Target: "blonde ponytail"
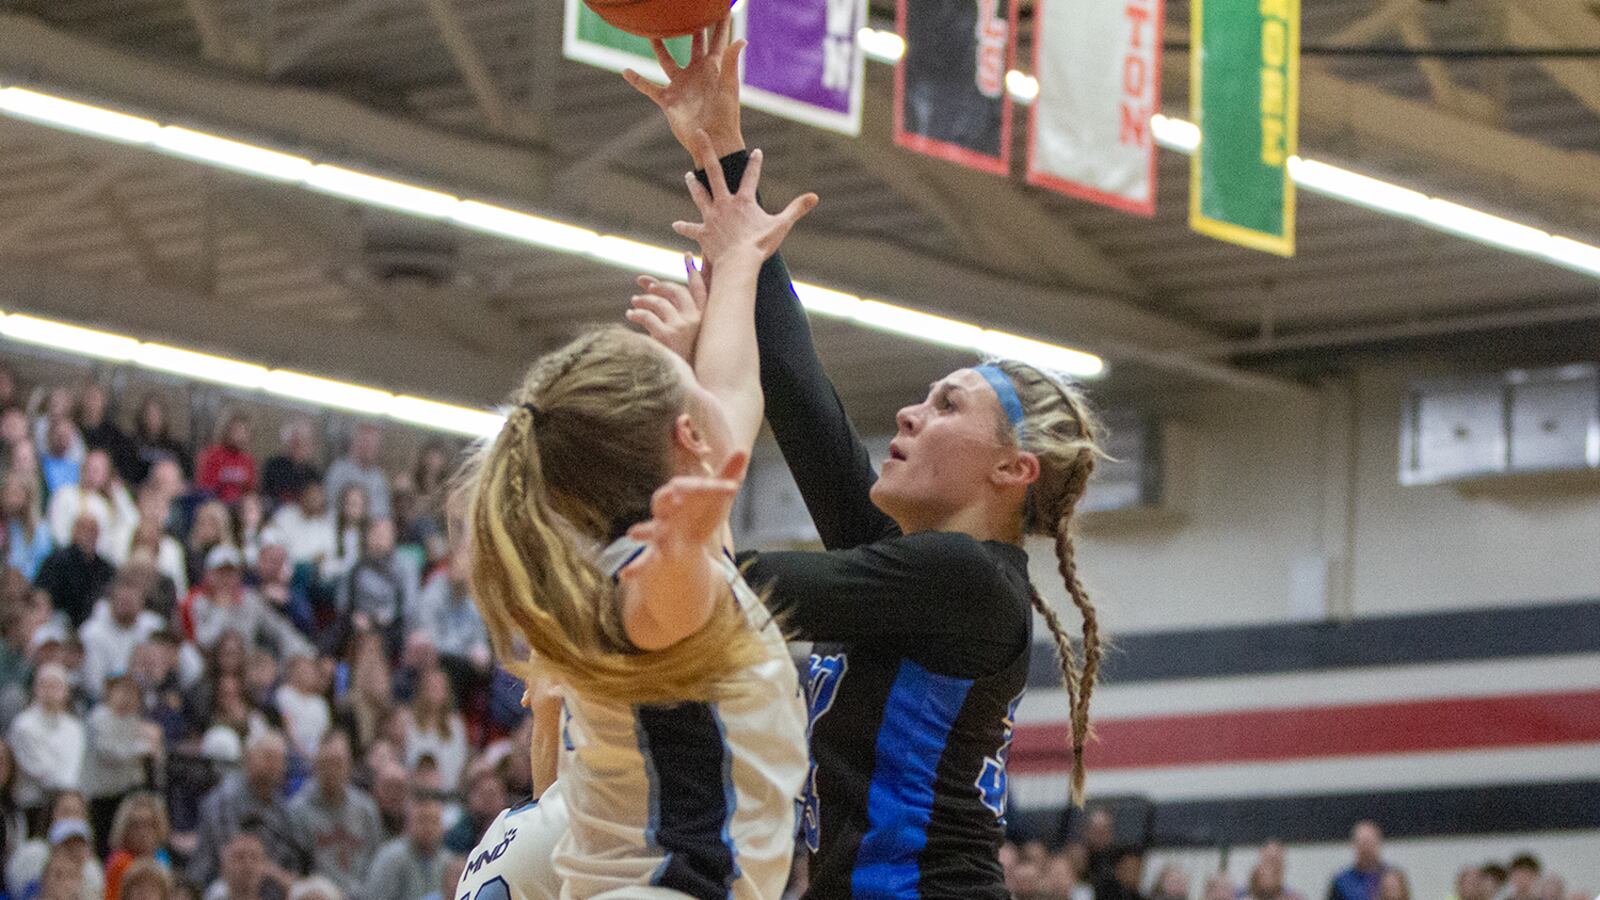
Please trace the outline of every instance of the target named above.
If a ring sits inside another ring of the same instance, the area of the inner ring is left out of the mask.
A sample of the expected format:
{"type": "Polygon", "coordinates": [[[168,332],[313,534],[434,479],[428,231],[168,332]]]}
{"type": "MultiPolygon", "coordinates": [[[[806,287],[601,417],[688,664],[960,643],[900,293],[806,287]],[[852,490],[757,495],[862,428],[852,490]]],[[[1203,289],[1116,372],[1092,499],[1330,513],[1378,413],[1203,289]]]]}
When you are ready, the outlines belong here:
{"type": "Polygon", "coordinates": [[[472,590],[499,658],[521,674],[547,678],[596,699],[633,704],[715,699],[738,687],[733,675],[760,658],[758,642],[729,592],[703,629],[667,649],[643,653],[632,646],[623,630],[616,584],[595,564],[595,550],[647,516],[651,493],[671,476],[669,441],[687,395],[676,371],[653,343],[621,328],[605,328],[585,336],[537,362],[512,398],[513,408],[501,433],[481,448],[460,475],[459,489],[467,499],[466,526],[470,543],[472,590]],[[525,665],[517,663],[520,643],[531,650],[525,665]]]}

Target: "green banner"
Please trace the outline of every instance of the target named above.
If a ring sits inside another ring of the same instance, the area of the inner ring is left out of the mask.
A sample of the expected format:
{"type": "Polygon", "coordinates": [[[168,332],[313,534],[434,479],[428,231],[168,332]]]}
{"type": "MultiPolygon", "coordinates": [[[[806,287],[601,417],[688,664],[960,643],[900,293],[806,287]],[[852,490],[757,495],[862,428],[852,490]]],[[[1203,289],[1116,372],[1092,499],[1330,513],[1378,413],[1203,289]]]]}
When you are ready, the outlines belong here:
{"type": "MultiPolygon", "coordinates": [[[[661,83],[666,80],[652,51],[649,40],[623,31],[608,24],[579,0],[566,0],[564,43],[564,53],[568,58],[615,71],[631,68],[647,78],[661,83]]],[[[687,36],[666,40],[667,45],[674,58],[683,63],[689,59],[691,38],[687,36]]]]}
{"type": "Polygon", "coordinates": [[[1288,170],[1288,159],[1297,153],[1300,0],[1193,0],[1191,11],[1191,112],[1203,135],[1191,165],[1191,226],[1199,233],[1248,247],[1290,257],[1294,252],[1295,191],[1288,170]]]}

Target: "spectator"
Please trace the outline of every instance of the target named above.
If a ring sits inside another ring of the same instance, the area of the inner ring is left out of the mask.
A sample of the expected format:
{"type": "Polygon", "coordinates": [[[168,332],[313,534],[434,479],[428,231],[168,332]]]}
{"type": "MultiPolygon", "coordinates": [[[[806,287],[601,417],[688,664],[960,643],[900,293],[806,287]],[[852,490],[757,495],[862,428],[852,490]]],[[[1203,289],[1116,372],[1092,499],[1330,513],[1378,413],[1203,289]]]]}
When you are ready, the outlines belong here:
{"type": "MultiPolygon", "coordinates": [[[[185,568],[181,561],[181,551],[173,541],[175,552],[180,555],[174,561],[176,568],[172,570],[160,568],[158,563],[163,541],[172,541],[154,526],[141,524],[135,531],[134,543],[130,548],[128,557],[122,565],[123,569],[134,569],[142,573],[147,586],[144,602],[145,608],[157,614],[165,624],[173,621],[178,609],[180,590],[179,583],[174,580],[173,571],[180,580],[186,578],[185,568]]],[[[187,595],[186,585],[182,595],[187,595]]]]}
{"type": "Polygon", "coordinates": [[[433,759],[439,768],[443,791],[452,793],[456,790],[468,751],[464,725],[461,717],[455,710],[448,679],[442,669],[435,668],[422,675],[416,696],[406,713],[406,764],[414,766],[425,757],[433,759]]]}
{"type": "Polygon", "coordinates": [[[106,699],[91,711],[87,728],[88,748],[82,789],[89,802],[89,819],[100,842],[97,850],[102,856],[108,853],[113,820],[124,799],[149,785],[151,772],[163,753],[160,728],[143,717],[138,686],[129,675],[114,676],[106,685],[106,699]]]}
{"type": "Polygon", "coordinates": [[[351,784],[352,755],[348,736],[334,730],[323,738],[314,762],[314,779],[301,789],[290,804],[290,814],[313,851],[313,870],[332,879],[343,893],[354,900],[361,897],[362,881],[380,845],[385,839],[377,805],[371,797],[351,784]]]}
{"type": "Polygon", "coordinates": [[[21,409],[10,407],[0,411],[0,472],[7,476],[18,470],[17,463],[18,452],[25,448],[32,454],[31,458],[37,463],[37,451],[31,439],[28,418],[21,409]]]}
{"type": "Polygon", "coordinates": [[[98,523],[100,537],[99,548],[101,555],[111,558],[114,554],[113,548],[118,539],[138,522],[139,512],[125,488],[113,479],[109,458],[103,450],[96,449],[89,452],[84,460],[79,481],[76,485],[62,486],[52,494],[49,506],[49,519],[52,537],[58,545],[70,541],[73,524],[83,515],[91,516],[98,523]]]}
{"type": "Polygon", "coordinates": [[[424,630],[416,630],[407,635],[406,639],[393,680],[393,693],[397,701],[409,704],[414,698],[423,675],[441,666],[432,635],[424,630]]]}
{"type": "Polygon", "coordinates": [[[8,737],[18,768],[15,796],[17,805],[35,822],[42,819],[50,794],[56,791],[79,789],[86,747],[85,725],[69,711],[69,684],[66,671],[60,665],[50,664],[40,668],[35,675],[33,704],[18,715],[9,728],[8,737]]]}
{"type": "Polygon", "coordinates": [[[1542,870],[1540,860],[1531,853],[1524,852],[1519,854],[1512,859],[1509,866],[1509,880],[1507,890],[1507,900],[1537,900],[1537,886],[1542,870]]]}
{"type": "Polygon", "coordinates": [[[265,837],[251,830],[243,830],[232,836],[224,846],[221,859],[219,878],[205,891],[204,900],[284,900],[289,880],[281,868],[273,864],[265,837]]]}
{"type": "Polygon", "coordinates": [[[259,553],[261,534],[265,521],[265,512],[260,495],[252,492],[242,496],[237,504],[236,528],[234,544],[240,549],[247,564],[254,566],[259,553]]]}
{"type": "Polygon", "coordinates": [[[363,755],[381,736],[383,725],[394,709],[392,684],[388,662],[379,644],[371,643],[357,649],[350,679],[352,687],[340,701],[338,716],[342,728],[353,736],[356,751],[363,755]]]}
{"type": "Polygon", "coordinates": [[[208,555],[203,587],[191,595],[190,613],[195,641],[203,649],[209,649],[228,631],[238,632],[248,644],[264,644],[271,647],[280,655],[310,652],[310,646],[286,622],[270,609],[258,593],[243,584],[240,554],[230,545],[213,547],[208,555]]]}
{"type": "Polygon", "coordinates": [[[170,516],[171,500],[167,495],[167,487],[151,482],[141,486],[136,503],[137,515],[130,521],[124,523],[123,531],[114,542],[108,557],[117,565],[124,564],[135,548],[143,547],[148,550],[159,571],[172,580],[176,591],[180,596],[188,592],[188,578],[183,545],[175,538],[164,532],[164,524],[170,516]]]}
{"type": "Polygon", "coordinates": [[[1239,895],[1254,894],[1257,890],[1265,892],[1259,895],[1260,900],[1304,900],[1304,896],[1286,885],[1286,852],[1282,843],[1271,839],[1262,847],[1256,868],[1252,870],[1249,886],[1239,895]]]}
{"type": "Polygon", "coordinates": [[[65,617],[74,630],[85,623],[99,598],[117,573],[99,552],[99,524],[90,516],[81,516],[72,527],[72,542],[53,551],[38,568],[38,577],[35,584],[50,597],[50,606],[65,617]]]}
{"type": "Polygon", "coordinates": [[[297,581],[290,564],[287,550],[278,542],[276,533],[268,532],[267,540],[260,548],[254,569],[255,588],[275,614],[292,622],[305,634],[314,634],[312,587],[303,580],[297,581]]]}
{"type": "Polygon", "coordinates": [[[445,508],[452,455],[449,445],[441,439],[433,438],[425,442],[419,450],[411,475],[412,488],[414,496],[410,519],[404,535],[409,542],[426,544],[431,536],[445,532],[445,508]]]}
{"type": "Polygon", "coordinates": [[[195,509],[204,496],[191,490],[177,461],[163,457],[150,466],[146,478],[140,484],[141,489],[149,489],[157,500],[166,505],[154,509],[151,518],[157,519],[163,530],[174,535],[187,535],[190,530],[195,509]]]}
{"type": "Polygon", "coordinates": [[[1142,849],[1132,846],[1122,846],[1112,852],[1112,877],[1094,886],[1096,900],[1146,900],[1140,889],[1143,882],[1144,854],[1142,849]]]}
{"type": "Polygon", "coordinates": [[[27,822],[16,802],[14,792],[17,773],[11,750],[7,743],[0,741],[0,867],[27,838],[28,833],[27,822]]]}
{"type": "Polygon", "coordinates": [[[321,482],[314,479],[305,483],[294,500],[280,505],[273,515],[267,527],[272,539],[282,543],[293,565],[312,563],[320,567],[334,563],[341,555],[336,532],[334,515],[327,505],[327,495],[321,482]]]}
{"type": "Polygon", "coordinates": [[[70,420],[64,418],[49,421],[45,433],[45,438],[38,448],[37,463],[44,483],[46,494],[51,495],[61,489],[78,483],[84,456],[81,439],[70,420]]]}
{"type": "Polygon", "coordinates": [[[1182,867],[1175,864],[1164,865],[1153,883],[1150,893],[1151,900],[1189,900],[1190,884],[1189,876],[1182,867]]]}
{"type": "Polygon", "coordinates": [[[197,506],[189,532],[186,560],[188,581],[192,585],[200,584],[206,571],[205,564],[211,551],[220,546],[236,546],[232,515],[226,506],[219,501],[209,501],[197,506]]]}
{"type": "Polygon", "coordinates": [[[365,490],[369,514],[374,518],[387,518],[391,515],[388,476],[379,466],[382,444],[382,432],[377,425],[365,423],[357,426],[351,438],[348,455],[335,461],[329,468],[325,479],[329,496],[341,497],[346,485],[358,485],[365,490]]]}
{"type": "Polygon", "coordinates": [[[19,383],[16,373],[9,363],[0,362],[0,410],[9,411],[20,408],[19,393],[19,383]]]}
{"type": "Polygon", "coordinates": [[[1084,875],[1085,880],[1092,885],[1111,880],[1113,876],[1113,856],[1117,849],[1115,845],[1115,819],[1111,810],[1105,807],[1095,807],[1088,810],[1083,829],[1083,843],[1088,852],[1087,868],[1084,875]]]}
{"type": "Polygon", "coordinates": [[[0,487],[0,520],[3,520],[7,545],[7,563],[31,581],[35,578],[43,561],[48,557],[55,544],[49,530],[41,520],[36,480],[23,473],[12,473],[0,487]]]}
{"type": "Polygon", "coordinates": [[[1377,900],[1379,882],[1386,867],[1382,859],[1382,833],[1378,823],[1365,819],[1353,827],[1351,837],[1352,848],[1355,858],[1352,866],[1335,876],[1330,886],[1328,900],[1377,900]]]}
{"type": "Polygon", "coordinates": [[[444,847],[453,853],[467,853],[475,847],[479,839],[498,816],[509,804],[505,785],[494,768],[478,766],[469,779],[465,814],[445,833],[444,847]]]}
{"type": "Polygon", "coordinates": [[[394,840],[404,834],[408,794],[410,789],[409,776],[405,768],[397,762],[391,760],[375,766],[370,766],[373,772],[372,796],[377,806],[386,841],[394,840]]]}
{"type": "MultiPolygon", "coordinates": [[[[85,801],[81,793],[74,790],[65,790],[56,795],[51,805],[47,821],[40,822],[35,830],[41,837],[21,844],[6,862],[5,881],[7,891],[14,897],[24,897],[28,892],[28,887],[41,881],[45,866],[54,844],[69,840],[77,833],[86,837],[81,848],[85,857],[90,856],[85,801]]],[[[103,889],[103,873],[97,861],[86,857],[82,867],[85,897],[99,898],[103,889]]]]}
{"type": "Polygon", "coordinates": [[[89,382],[80,394],[78,425],[87,449],[92,450],[99,449],[106,453],[118,478],[126,484],[137,484],[144,473],[139,463],[139,456],[133,440],[118,426],[109,414],[109,396],[104,387],[95,382],[89,382]]]}
{"type": "Polygon", "coordinates": [[[1079,871],[1070,854],[1064,851],[1049,855],[1043,864],[1041,872],[1041,890],[1045,896],[1059,900],[1094,900],[1094,890],[1088,885],[1081,882],[1079,871]]]}
{"type": "Polygon", "coordinates": [[[129,671],[140,689],[144,714],[161,728],[164,741],[174,743],[188,736],[190,731],[184,708],[184,683],[179,671],[180,644],[172,633],[163,630],[154,633],[144,642],[136,647],[130,657],[129,671]]]}
{"type": "Polygon", "coordinates": [[[170,832],[165,805],[161,797],[155,793],[144,791],[131,794],[122,801],[110,826],[109,844],[111,848],[105,867],[106,894],[104,900],[134,899],[128,890],[128,881],[140,879],[134,867],[147,863],[157,867],[157,871],[163,873],[171,867],[171,857],[167,844],[170,832]]]}
{"type": "Polygon", "coordinates": [[[386,900],[424,900],[441,882],[444,858],[441,845],[442,831],[442,806],[438,797],[415,792],[406,805],[406,834],[385,844],[376,854],[366,882],[365,897],[386,900]]]}
{"type": "Polygon", "coordinates": [[[148,858],[131,864],[122,877],[119,893],[113,896],[108,889],[106,900],[173,900],[175,893],[174,884],[167,868],[148,858]]]}
{"type": "Polygon", "coordinates": [[[1448,900],[1491,900],[1488,896],[1482,893],[1486,883],[1480,867],[1468,865],[1463,867],[1459,870],[1455,880],[1455,892],[1448,900]]]}
{"type": "Polygon", "coordinates": [[[1567,887],[1563,878],[1552,875],[1540,879],[1535,888],[1535,896],[1540,900],[1567,900],[1567,887]]]}
{"type": "Polygon", "coordinates": [[[1388,867],[1384,869],[1379,882],[1378,900],[1411,900],[1411,896],[1408,878],[1403,871],[1397,868],[1388,867]]]}
{"type": "Polygon", "coordinates": [[[287,660],[288,680],[275,691],[274,701],[283,721],[286,734],[295,750],[302,756],[309,759],[317,754],[318,748],[331,725],[331,713],[327,698],[321,694],[320,678],[314,657],[306,655],[296,655],[287,660]]]}
{"type": "Polygon", "coordinates": [[[441,872],[441,879],[436,892],[428,895],[427,900],[453,900],[456,888],[463,876],[467,863],[466,857],[462,854],[450,853],[445,859],[441,872]]]}
{"type": "Polygon", "coordinates": [[[210,884],[217,876],[223,851],[239,834],[253,831],[264,846],[266,856],[274,865],[292,873],[303,873],[309,860],[308,852],[282,798],[287,766],[287,746],[281,735],[267,731],[250,736],[244,748],[242,772],[231,774],[202,801],[196,849],[189,862],[188,879],[197,884],[210,884]]]}
{"type": "Polygon", "coordinates": [[[170,435],[170,416],[166,401],[158,394],[150,393],[141,400],[132,437],[140,468],[134,483],[141,483],[147,479],[154,465],[165,458],[177,463],[185,480],[192,475],[193,469],[188,451],[184,445],[170,435]]]}
{"type": "Polygon", "coordinates": [[[1486,890],[1489,897],[1498,897],[1508,881],[1509,874],[1506,868],[1494,862],[1484,864],[1481,871],[1486,882],[1486,890]]]}
{"type": "Polygon", "coordinates": [[[1213,874],[1206,882],[1203,896],[1203,900],[1228,900],[1237,896],[1235,887],[1229,875],[1225,871],[1213,874]]]}
{"type": "Polygon", "coordinates": [[[315,461],[314,425],[309,418],[297,417],[284,424],[281,430],[281,452],[268,460],[263,467],[261,479],[261,494],[274,506],[295,503],[307,484],[321,481],[321,472],[315,461]]]}
{"type": "Polygon", "coordinates": [[[250,418],[241,413],[236,412],[228,416],[219,432],[217,442],[203,450],[197,460],[196,485],[230,506],[234,505],[246,494],[256,491],[258,477],[256,460],[249,450],[251,438],[250,418]]]}
{"type": "Polygon", "coordinates": [[[145,601],[154,572],[147,568],[129,565],[115,575],[108,592],[108,602],[96,606],[95,612],[78,632],[84,648],[83,676],[87,692],[91,698],[98,698],[107,678],[127,671],[135,647],[164,627],[163,618],[145,608],[145,601]]]}
{"type": "Polygon", "coordinates": [[[396,555],[395,523],[385,518],[378,518],[369,523],[360,560],[340,581],[337,589],[336,602],[347,629],[357,633],[374,631],[384,636],[387,650],[392,655],[398,652],[404,627],[404,612],[415,607],[417,588],[413,573],[396,555]]]}
{"type": "Polygon", "coordinates": [[[460,697],[470,697],[480,692],[492,671],[492,659],[485,625],[470,596],[470,553],[464,545],[451,552],[448,566],[432,575],[418,597],[417,608],[407,626],[412,631],[421,630],[431,635],[442,666],[450,676],[455,693],[460,697]]]}
{"type": "Polygon", "coordinates": [[[26,899],[30,893],[39,900],[89,900],[93,895],[85,882],[80,851],[75,847],[79,840],[69,838],[63,845],[52,849],[46,861],[39,883],[23,895],[26,899]]]}

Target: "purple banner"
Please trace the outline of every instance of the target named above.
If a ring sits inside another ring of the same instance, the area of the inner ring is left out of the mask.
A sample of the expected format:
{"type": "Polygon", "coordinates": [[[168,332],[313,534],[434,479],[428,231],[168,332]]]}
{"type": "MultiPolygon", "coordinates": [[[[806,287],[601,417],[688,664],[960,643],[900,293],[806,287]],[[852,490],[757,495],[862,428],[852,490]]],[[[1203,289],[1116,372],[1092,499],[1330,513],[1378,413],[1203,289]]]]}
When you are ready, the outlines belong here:
{"type": "Polygon", "coordinates": [[[745,7],[746,40],[743,100],[749,106],[817,126],[854,135],[860,130],[864,60],[855,35],[866,22],[866,0],[747,0],[745,7]]]}

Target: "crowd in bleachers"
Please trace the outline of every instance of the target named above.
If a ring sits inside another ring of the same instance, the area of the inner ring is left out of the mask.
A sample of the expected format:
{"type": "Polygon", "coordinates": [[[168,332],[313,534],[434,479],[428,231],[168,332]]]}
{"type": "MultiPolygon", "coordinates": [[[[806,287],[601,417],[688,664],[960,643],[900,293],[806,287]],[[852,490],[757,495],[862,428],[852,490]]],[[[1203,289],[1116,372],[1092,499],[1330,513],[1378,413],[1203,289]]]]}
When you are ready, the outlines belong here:
{"type": "Polygon", "coordinates": [[[12,898],[359,898],[414,900],[439,894],[491,818],[530,787],[521,685],[493,667],[485,631],[467,592],[463,557],[447,539],[446,485],[459,445],[431,439],[404,472],[383,469],[384,431],[370,423],[355,424],[347,445],[325,455],[311,418],[283,424],[277,452],[259,461],[253,419],[242,411],[224,415],[210,442],[174,432],[168,395],[115,396],[100,382],[27,389],[10,368],[0,367],[0,731],[0,896],[12,898]]]}
{"type": "MultiPolygon", "coordinates": [[[[1062,841],[1027,840],[1004,845],[1001,856],[1007,885],[1016,900],[1306,900],[1306,894],[1289,886],[1287,849],[1280,842],[1268,841],[1259,851],[1245,878],[1238,882],[1225,871],[1192,873],[1171,862],[1150,873],[1146,866],[1148,851],[1136,843],[1117,843],[1114,813],[1104,808],[1091,808],[1087,815],[1075,820],[1062,841]]],[[[1505,863],[1494,860],[1462,866],[1453,885],[1422,885],[1419,900],[1449,896],[1445,900],[1594,900],[1594,894],[1569,885],[1560,875],[1544,871],[1538,856],[1524,851],[1505,863]]],[[[1407,870],[1385,856],[1381,828],[1375,821],[1357,822],[1351,830],[1351,865],[1334,875],[1321,896],[1329,900],[1414,900],[1407,870]]]]}

